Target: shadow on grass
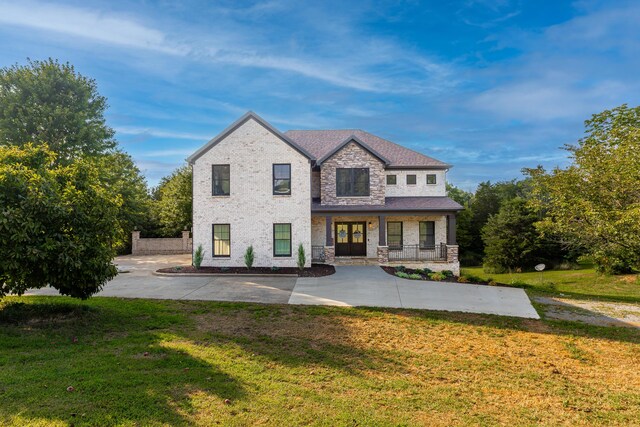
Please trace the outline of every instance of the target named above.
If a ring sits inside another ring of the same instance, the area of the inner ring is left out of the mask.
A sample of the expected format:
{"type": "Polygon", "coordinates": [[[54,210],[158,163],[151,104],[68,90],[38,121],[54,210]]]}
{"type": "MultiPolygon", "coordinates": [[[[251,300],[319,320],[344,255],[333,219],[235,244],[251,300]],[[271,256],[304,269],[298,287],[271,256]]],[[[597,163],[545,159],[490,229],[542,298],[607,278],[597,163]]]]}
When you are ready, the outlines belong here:
{"type": "Polygon", "coordinates": [[[78,425],[162,424],[167,425],[192,425],[189,415],[195,412],[194,396],[202,393],[213,396],[220,406],[225,406],[224,399],[233,401],[245,398],[246,389],[242,382],[216,365],[181,348],[169,348],[163,344],[166,331],[188,326],[185,317],[161,304],[139,300],[131,303],[113,299],[104,299],[80,302],[58,297],[30,297],[27,303],[8,300],[0,302],[0,400],[2,404],[0,425],[61,422],[78,425]]]}

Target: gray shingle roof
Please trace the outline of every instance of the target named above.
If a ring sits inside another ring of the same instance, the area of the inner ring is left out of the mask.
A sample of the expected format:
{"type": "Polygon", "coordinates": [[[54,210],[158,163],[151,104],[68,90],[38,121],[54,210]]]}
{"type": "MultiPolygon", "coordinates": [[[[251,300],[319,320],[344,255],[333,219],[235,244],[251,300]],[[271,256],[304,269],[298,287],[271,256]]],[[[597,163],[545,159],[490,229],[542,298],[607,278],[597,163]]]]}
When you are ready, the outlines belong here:
{"type": "Polygon", "coordinates": [[[425,196],[423,197],[385,197],[385,205],[321,205],[320,200],[315,198],[312,202],[311,212],[345,211],[343,212],[356,211],[380,212],[393,211],[405,211],[409,212],[416,211],[454,211],[463,210],[462,206],[448,197],[442,196],[425,196]]]}
{"type": "Polygon", "coordinates": [[[450,165],[364,131],[353,129],[344,129],[342,130],[290,130],[284,133],[291,140],[318,159],[322,158],[333,151],[346,140],[352,136],[356,137],[389,161],[388,168],[407,168],[414,167],[423,168],[427,167],[440,168],[450,168],[450,165]]]}

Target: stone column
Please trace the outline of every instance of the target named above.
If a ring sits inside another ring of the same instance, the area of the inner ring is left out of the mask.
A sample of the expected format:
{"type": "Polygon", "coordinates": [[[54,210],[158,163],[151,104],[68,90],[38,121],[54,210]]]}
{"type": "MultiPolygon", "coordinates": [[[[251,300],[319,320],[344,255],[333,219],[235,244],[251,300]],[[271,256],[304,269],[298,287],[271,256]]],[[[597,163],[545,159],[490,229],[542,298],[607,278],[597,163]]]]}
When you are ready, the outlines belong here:
{"type": "Polygon", "coordinates": [[[388,263],[389,259],[389,250],[388,246],[378,246],[377,249],[377,254],[378,262],[381,264],[388,263]]]}
{"type": "Polygon", "coordinates": [[[186,230],[185,230],[183,231],[182,232],[182,248],[184,253],[190,253],[191,251],[189,245],[190,231],[186,230]]]}
{"type": "Polygon", "coordinates": [[[459,245],[446,245],[447,253],[447,263],[450,264],[450,270],[452,270],[455,275],[460,275],[459,254],[459,245]]]}
{"type": "Polygon", "coordinates": [[[330,264],[331,264],[335,262],[335,247],[333,246],[325,246],[324,249],[324,253],[325,263],[330,264]]]}
{"type": "Polygon", "coordinates": [[[138,253],[138,244],[140,237],[140,231],[136,230],[135,230],[133,231],[132,232],[132,255],[137,255],[138,253]]]}

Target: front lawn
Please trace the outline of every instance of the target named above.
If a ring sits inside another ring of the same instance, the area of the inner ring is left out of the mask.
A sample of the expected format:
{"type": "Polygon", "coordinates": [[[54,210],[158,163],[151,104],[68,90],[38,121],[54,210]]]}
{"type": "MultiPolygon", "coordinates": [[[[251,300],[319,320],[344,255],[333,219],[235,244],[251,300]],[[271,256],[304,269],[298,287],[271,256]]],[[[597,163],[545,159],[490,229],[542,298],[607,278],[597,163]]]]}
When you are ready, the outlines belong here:
{"type": "Polygon", "coordinates": [[[467,267],[462,269],[461,274],[477,276],[485,280],[491,278],[499,283],[510,284],[519,283],[535,295],[555,295],[564,294],[569,297],[582,298],[591,298],[618,301],[640,302],[640,276],[636,274],[615,276],[599,275],[592,267],[583,265],[579,270],[549,270],[542,273],[534,272],[495,274],[485,273],[481,267],[467,267]]]}
{"type": "Polygon", "coordinates": [[[60,297],[5,298],[0,304],[0,425],[128,425],[317,425],[336,426],[405,425],[640,425],[640,333],[637,329],[592,327],[575,323],[516,319],[495,316],[384,309],[360,309],[203,302],[134,300],[98,298],[83,302],[60,297]]]}

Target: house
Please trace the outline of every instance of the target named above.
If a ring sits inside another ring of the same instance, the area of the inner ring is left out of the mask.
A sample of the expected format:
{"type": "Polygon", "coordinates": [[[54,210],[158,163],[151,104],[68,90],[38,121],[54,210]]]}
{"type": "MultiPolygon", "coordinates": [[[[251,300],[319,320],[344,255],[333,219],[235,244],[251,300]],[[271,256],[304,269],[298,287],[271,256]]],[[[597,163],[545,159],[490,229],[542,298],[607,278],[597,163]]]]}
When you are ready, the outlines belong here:
{"type": "Polygon", "coordinates": [[[361,130],[293,130],[282,133],[252,111],[248,112],[188,158],[193,170],[193,248],[203,245],[205,255],[202,266],[243,266],[245,250],[252,244],[255,254],[254,266],[296,266],[298,245],[302,244],[307,255],[307,267],[312,261],[332,263],[353,258],[377,259],[381,263],[419,263],[435,271],[450,270],[459,273],[458,250],[455,233],[457,212],[463,208],[446,196],[446,172],[452,166],[361,130]]]}

